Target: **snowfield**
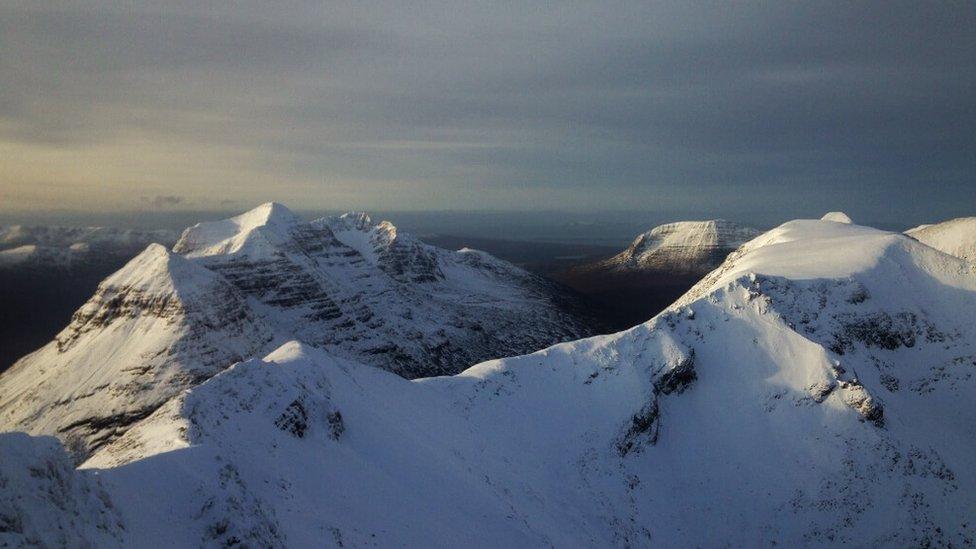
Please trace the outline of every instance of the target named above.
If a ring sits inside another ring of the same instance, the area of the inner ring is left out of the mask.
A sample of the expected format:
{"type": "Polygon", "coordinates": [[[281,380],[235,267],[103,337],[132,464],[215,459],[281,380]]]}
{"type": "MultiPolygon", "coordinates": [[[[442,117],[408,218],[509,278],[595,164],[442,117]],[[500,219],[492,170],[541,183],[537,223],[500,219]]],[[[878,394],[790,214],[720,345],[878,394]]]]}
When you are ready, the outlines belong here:
{"type": "MultiPolygon", "coordinates": [[[[0,524],[17,524],[2,534],[15,543],[41,535],[43,525],[21,519],[22,513],[53,513],[73,545],[88,541],[103,546],[458,546],[500,547],[695,546],[970,546],[976,538],[976,406],[976,277],[970,264],[903,235],[857,226],[833,214],[829,220],[793,220],[746,243],[667,311],[629,330],[556,345],[528,355],[483,362],[455,376],[408,380],[294,340],[261,358],[243,361],[178,394],[93,454],[65,483],[105,490],[104,509],[85,505],[85,489],[66,492],[67,504],[35,497],[28,506],[1,507],[0,524]],[[116,510],[120,528],[105,521],[116,510]],[[91,512],[70,515],[79,506],[91,512]]],[[[37,439],[8,434],[0,438],[0,452],[25,454],[37,439]]],[[[2,493],[25,498],[40,488],[17,481],[0,482],[2,493]]],[[[200,244],[226,246],[222,231],[211,231],[200,244]]],[[[23,479],[23,467],[0,467],[5,476],[23,479]]]]}

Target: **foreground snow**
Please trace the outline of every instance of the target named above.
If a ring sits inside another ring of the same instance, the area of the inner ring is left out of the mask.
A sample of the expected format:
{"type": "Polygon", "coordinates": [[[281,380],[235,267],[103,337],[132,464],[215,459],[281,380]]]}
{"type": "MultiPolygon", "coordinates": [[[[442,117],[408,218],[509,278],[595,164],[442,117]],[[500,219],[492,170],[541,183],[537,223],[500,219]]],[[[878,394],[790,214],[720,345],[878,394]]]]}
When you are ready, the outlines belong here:
{"type": "Polygon", "coordinates": [[[76,475],[81,479],[99,478],[125,525],[121,544],[179,546],[244,543],[256,546],[618,546],[815,545],[912,546],[973,544],[976,499],[976,331],[976,278],[968,264],[901,235],[834,221],[794,221],[747,243],[670,310],[631,330],[554,346],[527,356],[485,362],[456,376],[408,380],[290,341],[264,358],[242,362],[171,400],[93,456],[76,475]]]}

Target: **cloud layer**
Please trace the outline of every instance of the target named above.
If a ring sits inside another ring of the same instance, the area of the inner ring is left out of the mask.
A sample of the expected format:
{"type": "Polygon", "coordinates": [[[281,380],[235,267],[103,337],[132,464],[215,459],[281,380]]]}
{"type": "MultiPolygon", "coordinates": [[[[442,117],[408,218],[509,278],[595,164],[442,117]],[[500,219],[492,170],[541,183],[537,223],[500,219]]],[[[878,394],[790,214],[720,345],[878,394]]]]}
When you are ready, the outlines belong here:
{"type": "Polygon", "coordinates": [[[976,7],[971,3],[860,2],[766,3],[435,3],[217,3],[217,7],[178,2],[94,2],[5,3],[0,8],[0,156],[0,203],[9,208],[144,208],[146,196],[186,198],[171,206],[213,207],[228,199],[245,203],[272,198],[311,207],[405,209],[553,208],[638,209],[706,204],[717,208],[835,206],[840,193],[849,198],[839,207],[909,211],[923,201],[937,216],[976,198],[976,7]]]}

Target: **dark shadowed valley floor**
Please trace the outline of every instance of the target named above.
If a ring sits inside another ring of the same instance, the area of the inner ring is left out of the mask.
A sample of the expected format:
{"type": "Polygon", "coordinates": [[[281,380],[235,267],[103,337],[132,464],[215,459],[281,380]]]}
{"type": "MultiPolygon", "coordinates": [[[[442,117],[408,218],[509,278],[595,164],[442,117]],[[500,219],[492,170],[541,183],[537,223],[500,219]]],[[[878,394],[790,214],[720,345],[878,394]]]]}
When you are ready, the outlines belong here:
{"type": "Polygon", "coordinates": [[[510,240],[438,235],[425,237],[425,241],[437,246],[454,249],[468,247],[479,249],[516,264],[523,268],[556,281],[578,292],[606,328],[612,331],[626,329],[648,320],[673,302],[699,280],[701,276],[654,274],[613,274],[580,273],[570,268],[604,259],[619,253],[621,246],[510,240]]]}
{"type": "Polygon", "coordinates": [[[52,269],[14,268],[0,269],[0,372],[4,371],[21,357],[39,348],[50,340],[69,323],[72,315],[94,292],[100,281],[125,264],[126,259],[113,259],[93,263],[70,269],[56,268],[52,269]]]}

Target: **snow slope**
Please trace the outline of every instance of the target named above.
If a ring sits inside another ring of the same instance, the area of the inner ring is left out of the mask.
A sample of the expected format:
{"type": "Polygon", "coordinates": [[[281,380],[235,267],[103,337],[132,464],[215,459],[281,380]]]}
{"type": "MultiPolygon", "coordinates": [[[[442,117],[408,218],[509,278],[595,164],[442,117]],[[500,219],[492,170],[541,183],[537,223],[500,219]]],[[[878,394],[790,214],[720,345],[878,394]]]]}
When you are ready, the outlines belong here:
{"type": "Polygon", "coordinates": [[[91,458],[77,475],[98,474],[123,517],[127,544],[298,546],[668,546],[947,546],[972,545],[976,502],[976,325],[976,279],[969,264],[898,234],[832,221],[799,220],[785,224],[744,245],[669,310],[630,330],[557,345],[528,355],[484,362],[456,376],[406,380],[294,341],[263,358],[241,362],[171,400],[91,458]]]}
{"type": "Polygon", "coordinates": [[[0,424],[6,430],[17,429],[60,436],[72,450],[82,455],[116,436],[182,390],[208,378],[229,365],[257,353],[272,343],[273,330],[252,313],[243,296],[223,278],[155,243],[100,285],[94,296],[75,313],[70,324],[49,344],[19,361],[0,378],[0,424]]]}
{"type": "Polygon", "coordinates": [[[186,230],[171,252],[154,244],[101,284],[93,298],[76,312],[69,326],[45,347],[22,359],[0,377],[0,429],[58,435],[79,458],[121,435],[126,429],[183,390],[196,385],[240,360],[263,355],[292,338],[408,377],[457,372],[484,359],[524,353],[589,333],[586,325],[570,312],[560,289],[509,264],[476,252],[454,252],[433,248],[400,233],[389,223],[374,224],[363,214],[353,228],[346,227],[350,217],[304,222],[281,205],[269,203],[229,220],[199,224],[186,230]],[[330,228],[342,226],[341,237],[354,245],[346,245],[330,228]]]}
{"type": "Polygon", "coordinates": [[[924,225],[905,231],[907,235],[944,252],[966,260],[972,263],[976,263],[976,217],[954,219],[940,223],[929,225],[924,225]]]}
{"type": "Polygon", "coordinates": [[[615,256],[599,262],[581,267],[581,271],[614,273],[657,272],[675,274],[704,274],[719,265],[729,253],[743,243],[758,235],[761,231],[736,223],[723,220],[683,221],[659,226],[639,235],[627,249],[615,256]]]}

